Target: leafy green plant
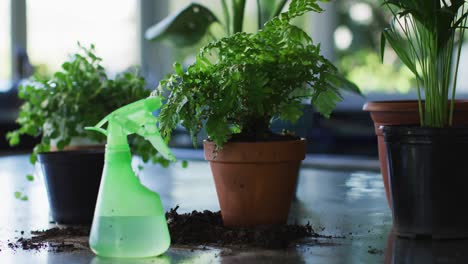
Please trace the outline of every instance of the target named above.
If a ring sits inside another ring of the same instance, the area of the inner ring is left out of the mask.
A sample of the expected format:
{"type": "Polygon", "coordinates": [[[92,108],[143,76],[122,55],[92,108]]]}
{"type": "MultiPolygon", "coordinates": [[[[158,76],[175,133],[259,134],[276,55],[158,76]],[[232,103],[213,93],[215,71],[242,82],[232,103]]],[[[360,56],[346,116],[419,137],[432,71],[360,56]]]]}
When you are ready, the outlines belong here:
{"type": "Polygon", "coordinates": [[[418,97],[421,126],[436,127],[453,126],[454,103],[461,50],[468,13],[464,0],[443,1],[435,0],[388,0],[383,4],[394,14],[394,20],[390,27],[384,30],[382,36],[382,60],[386,41],[388,42],[401,60],[411,71],[415,76],[418,83],[418,97]]]}
{"type": "MultiPolygon", "coordinates": [[[[7,134],[7,138],[12,146],[18,144],[22,135],[41,136],[41,142],[35,146],[30,161],[35,164],[37,153],[50,151],[52,143],[59,151],[69,145],[74,138],[85,138],[97,143],[105,143],[105,138],[98,133],[88,131],[83,129],[84,126],[93,125],[114,110],[122,106],[148,96],[150,92],[145,87],[145,80],[135,72],[126,72],[118,75],[113,79],[108,77],[101,63],[101,58],[96,56],[94,46],[87,48],[80,45],[81,52],[73,55],[71,60],[62,64],[62,69],[49,78],[43,78],[37,75],[19,87],[19,96],[24,102],[21,108],[17,122],[20,128],[7,134]]],[[[135,154],[141,156],[145,162],[149,160],[167,165],[168,161],[164,160],[143,138],[134,137],[129,139],[135,154]]]]}
{"type": "MultiPolygon", "coordinates": [[[[165,19],[151,27],[146,32],[146,38],[152,40],[166,40],[178,47],[190,46],[197,43],[207,35],[213,35],[210,29],[211,25],[215,23],[221,24],[223,29],[223,35],[228,36],[243,31],[243,27],[246,5],[247,0],[219,0],[219,4],[222,8],[222,13],[223,19],[220,21],[212,10],[198,3],[193,2],[174,14],[165,18],[165,19]]],[[[257,8],[257,23],[258,29],[261,29],[267,21],[274,17],[279,15],[289,0],[256,0],[257,8]]]]}
{"type": "Polygon", "coordinates": [[[211,43],[204,47],[198,55],[195,61],[185,72],[180,64],[175,64],[175,73],[162,80],[155,93],[161,95],[170,93],[160,115],[160,126],[162,134],[168,137],[179,122],[190,132],[194,141],[197,134],[204,125],[210,139],[220,147],[234,137],[244,140],[269,140],[273,135],[270,130],[270,121],[275,117],[294,122],[302,115],[302,101],[307,98],[324,116],[329,116],[337,102],[341,100],[340,88],[359,92],[357,87],[343,78],[332,64],[320,54],[320,46],[315,44],[305,31],[289,23],[292,19],[310,11],[323,12],[315,0],[292,0],[288,10],[268,22],[263,29],[254,34],[240,32],[211,43]]]}

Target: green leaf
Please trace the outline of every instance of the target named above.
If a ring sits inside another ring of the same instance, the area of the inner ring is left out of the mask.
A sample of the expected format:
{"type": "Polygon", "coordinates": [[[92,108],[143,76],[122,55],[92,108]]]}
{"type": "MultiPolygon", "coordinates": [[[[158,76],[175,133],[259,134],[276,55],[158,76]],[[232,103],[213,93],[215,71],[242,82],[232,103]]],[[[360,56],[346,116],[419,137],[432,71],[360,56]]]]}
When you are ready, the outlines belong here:
{"type": "Polygon", "coordinates": [[[238,125],[232,125],[230,128],[232,134],[236,134],[241,132],[241,127],[238,125]]]}
{"type": "Polygon", "coordinates": [[[179,63],[175,63],[174,65],[174,69],[176,73],[177,74],[181,76],[184,74],[183,68],[181,64],[179,63]]]}
{"type": "Polygon", "coordinates": [[[231,134],[230,128],[229,127],[223,119],[215,117],[209,118],[206,124],[206,130],[208,135],[211,135],[211,138],[213,141],[217,146],[221,146],[225,144],[231,134]]]}
{"type": "Polygon", "coordinates": [[[212,23],[219,21],[215,15],[207,8],[202,5],[195,3],[191,3],[177,13],[167,17],[158,23],[146,30],[145,35],[145,39],[156,41],[166,40],[175,45],[180,47],[193,45],[200,41],[207,31],[212,23]]]}
{"type": "Polygon", "coordinates": [[[188,166],[188,161],[187,160],[183,160],[181,163],[181,167],[183,168],[187,168],[188,166]]]}
{"type": "Polygon", "coordinates": [[[29,160],[31,164],[35,164],[37,160],[37,154],[33,152],[30,156],[29,160]]]}
{"type": "Polygon", "coordinates": [[[30,174],[28,174],[27,176],[26,174],[26,179],[29,181],[33,181],[34,180],[34,176],[30,174]]]}
{"type": "Polygon", "coordinates": [[[303,114],[302,108],[302,104],[297,103],[299,104],[289,104],[285,106],[280,114],[280,119],[287,121],[291,121],[294,125],[296,123],[303,114]]]}
{"type": "Polygon", "coordinates": [[[398,36],[397,33],[388,28],[383,31],[385,38],[401,60],[415,75],[415,76],[419,76],[417,71],[415,62],[412,58],[410,54],[410,46],[409,41],[405,39],[398,36]]]}
{"type": "Polygon", "coordinates": [[[67,144],[65,140],[60,140],[58,141],[56,146],[58,150],[63,150],[64,148],[67,144]]]}
{"type": "Polygon", "coordinates": [[[15,198],[20,200],[22,201],[26,201],[28,200],[28,196],[27,195],[23,195],[21,192],[17,191],[14,194],[15,198]]]}
{"type": "Polygon", "coordinates": [[[348,80],[341,74],[337,72],[333,72],[331,73],[327,72],[323,74],[329,85],[333,87],[337,90],[349,91],[350,92],[363,96],[363,95],[358,86],[352,82],[348,80]]]}
{"type": "Polygon", "coordinates": [[[312,100],[312,103],[316,108],[319,113],[328,118],[330,117],[330,115],[335,108],[337,103],[343,99],[341,97],[336,91],[332,90],[326,90],[320,92],[316,94],[312,100]]]}
{"type": "Polygon", "coordinates": [[[8,132],[6,135],[6,137],[8,141],[10,146],[13,146],[18,145],[20,141],[19,136],[19,132],[8,132]]]}
{"type": "Polygon", "coordinates": [[[382,31],[381,38],[381,45],[380,49],[381,47],[380,53],[381,51],[381,60],[383,64],[384,61],[384,56],[385,52],[386,40],[385,35],[382,31]]]}

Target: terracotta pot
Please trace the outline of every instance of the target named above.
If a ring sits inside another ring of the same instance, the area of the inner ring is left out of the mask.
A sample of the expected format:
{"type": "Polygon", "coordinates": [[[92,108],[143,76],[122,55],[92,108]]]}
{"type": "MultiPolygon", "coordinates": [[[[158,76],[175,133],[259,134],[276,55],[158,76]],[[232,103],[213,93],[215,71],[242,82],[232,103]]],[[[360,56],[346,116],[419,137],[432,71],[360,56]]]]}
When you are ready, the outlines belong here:
{"type": "MultiPolygon", "coordinates": [[[[405,101],[380,101],[368,102],[363,106],[363,110],[369,112],[374,123],[375,132],[378,139],[378,149],[380,166],[386,193],[387,201],[391,209],[391,201],[389,187],[388,170],[386,149],[382,131],[381,131],[380,127],[384,125],[418,125],[420,121],[419,118],[419,113],[418,102],[415,100],[407,100],[405,101]]],[[[468,100],[456,100],[454,116],[454,125],[468,125],[468,100]]]]}
{"type": "Polygon", "coordinates": [[[297,181],[301,161],[305,158],[306,148],[306,139],[289,141],[229,143],[224,146],[222,150],[217,151],[214,143],[204,140],[205,159],[209,160],[214,179],[224,225],[229,226],[281,225],[286,224],[297,181]]]}

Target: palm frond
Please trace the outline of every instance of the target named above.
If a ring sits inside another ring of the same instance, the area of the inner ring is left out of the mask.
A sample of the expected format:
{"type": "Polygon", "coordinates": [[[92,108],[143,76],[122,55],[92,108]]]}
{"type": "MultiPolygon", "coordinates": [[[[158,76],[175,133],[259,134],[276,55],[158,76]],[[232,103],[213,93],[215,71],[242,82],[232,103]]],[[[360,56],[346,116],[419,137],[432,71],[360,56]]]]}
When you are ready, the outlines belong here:
{"type": "Polygon", "coordinates": [[[411,70],[418,80],[418,95],[420,103],[425,98],[424,113],[420,113],[422,124],[433,127],[440,127],[451,125],[453,117],[453,102],[455,94],[459,59],[468,13],[465,7],[466,0],[453,0],[449,1],[443,0],[387,0],[383,4],[391,10],[395,18],[392,24],[382,32],[382,60],[386,42],[390,45],[404,64],[411,70]],[[460,39],[457,50],[455,43],[456,38],[460,39]],[[451,100],[450,112],[448,105],[451,100]],[[455,64],[452,62],[456,58],[455,64]]]}

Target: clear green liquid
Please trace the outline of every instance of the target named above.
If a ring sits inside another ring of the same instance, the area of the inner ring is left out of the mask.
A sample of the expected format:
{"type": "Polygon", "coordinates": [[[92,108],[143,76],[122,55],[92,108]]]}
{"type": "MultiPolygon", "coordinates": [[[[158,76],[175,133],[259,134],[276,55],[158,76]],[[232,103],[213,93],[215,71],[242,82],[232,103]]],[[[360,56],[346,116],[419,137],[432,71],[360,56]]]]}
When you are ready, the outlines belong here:
{"type": "Polygon", "coordinates": [[[118,217],[99,217],[94,220],[90,237],[90,247],[98,256],[109,257],[117,257],[132,258],[156,256],[162,254],[169,248],[170,240],[166,222],[164,216],[120,216],[118,217]]]}

